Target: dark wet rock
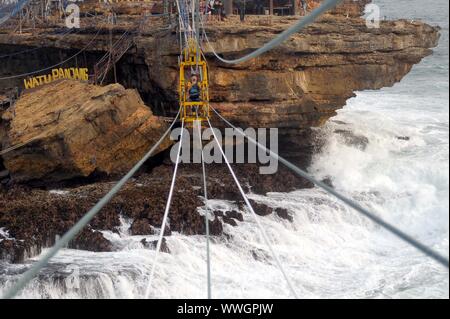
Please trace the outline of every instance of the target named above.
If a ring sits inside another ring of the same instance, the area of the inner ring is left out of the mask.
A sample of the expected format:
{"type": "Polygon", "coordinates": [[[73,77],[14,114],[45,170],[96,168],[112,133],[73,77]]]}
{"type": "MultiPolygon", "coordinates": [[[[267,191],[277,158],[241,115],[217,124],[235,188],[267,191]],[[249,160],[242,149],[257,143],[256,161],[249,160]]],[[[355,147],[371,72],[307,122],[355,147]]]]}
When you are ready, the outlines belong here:
{"type": "Polygon", "coordinates": [[[231,210],[233,211],[228,211],[225,213],[226,217],[232,218],[236,219],[241,222],[244,220],[243,217],[242,213],[238,212],[239,211],[231,210]]]}
{"type": "Polygon", "coordinates": [[[133,222],[130,228],[130,231],[131,235],[150,235],[154,233],[148,220],[144,218],[140,219],[138,219],[133,222]]]}
{"type": "MultiPolygon", "coordinates": [[[[102,197],[113,187],[116,181],[108,179],[100,180],[87,184],[80,181],[72,183],[62,182],[46,184],[48,189],[58,189],[65,192],[51,192],[45,189],[16,184],[0,185],[0,226],[8,229],[10,236],[17,239],[21,244],[9,244],[15,247],[6,247],[7,243],[3,243],[2,255],[15,262],[20,262],[27,258],[39,254],[41,249],[53,245],[55,236],[64,234],[102,197]]],[[[173,164],[166,165],[161,162],[158,166],[152,167],[150,173],[144,169],[132,180],[124,186],[90,223],[91,230],[117,232],[120,225],[120,215],[134,220],[132,232],[150,234],[147,222],[153,231],[161,227],[168,192],[173,171],[173,164]]],[[[204,216],[199,213],[198,208],[205,205],[201,198],[203,190],[192,186],[202,184],[201,164],[180,165],[169,217],[170,228],[166,229],[165,236],[169,236],[174,231],[187,235],[203,235],[206,231],[204,216]]],[[[233,166],[242,185],[257,185],[260,192],[275,191],[284,192],[301,188],[304,182],[285,169],[280,168],[279,177],[259,175],[257,165],[242,164],[233,166]]],[[[244,202],[225,165],[211,164],[208,167],[208,182],[209,198],[216,199],[214,192],[222,199],[233,201],[238,205],[244,202]]],[[[81,232],[73,247],[97,251],[104,251],[112,248],[101,235],[91,232],[81,232]]],[[[223,236],[223,217],[233,218],[235,222],[243,220],[243,216],[237,211],[213,212],[217,217],[210,222],[211,235],[223,236]]],[[[273,212],[266,205],[255,204],[255,212],[267,214],[273,212]]]]}
{"type": "Polygon", "coordinates": [[[410,140],[410,137],[406,136],[397,136],[398,141],[399,140],[408,141],[410,140]]]}
{"type": "MultiPolygon", "coordinates": [[[[151,249],[156,249],[158,240],[151,241],[147,241],[145,238],[141,240],[142,245],[146,248],[151,249]]],[[[169,248],[167,244],[166,238],[163,238],[161,244],[161,246],[160,251],[166,253],[171,253],[169,248]]]]}
{"type": "Polygon", "coordinates": [[[278,208],[275,209],[276,214],[281,218],[285,219],[291,222],[293,222],[293,218],[291,214],[289,213],[287,209],[278,207],[280,208],[278,208]]]}
{"type": "Polygon", "coordinates": [[[227,216],[224,216],[222,219],[224,223],[226,223],[234,227],[236,227],[238,225],[235,219],[232,218],[227,216]]]}
{"type": "Polygon", "coordinates": [[[332,188],[334,188],[331,177],[327,177],[323,179],[322,182],[328,186],[332,188]]]}
{"type": "Polygon", "coordinates": [[[345,122],[340,120],[331,120],[329,121],[337,124],[340,125],[345,125],[349,124],[345,122]]]}
{"type": "Polygon", "coordinates": [[[170,236],[172,235],[172,231],[170,227],[166,225],[165,229],[164,230],[164,234],[162,235],[166,236],[170,236]]]}
{"type": "Polygon", "coordinates": [[[5,170],[0,170],[0,180],[8,177],[9,175],[9,171],[5,170]]]}
{"type": "Polygon", "coordinates": [[[216,217],[213,221],[209,221],[209,225],[210,235],[217,236],[221,235],[223,232],[223,226],[220,220],[216,217]]]}
{"type": "Polygon", "coordinates": [[[17,241],[13,239],[5,239],[1,240],[0,238],[0,260],[3,260],[12,263],[18,263],[23,262],[26,247],[25,246],[23,242],[17,241]]]}
{"type": "Polygon", "coordinates": [[[222,217],[224,216],[224,212],[223,211],[215,210],[213,213],[213,215],[218,217],[222,217]]]}
{"type": "Polygon", "coordinates": [[[110,242],[105,238],[101,232],[88,228],[84,228],[80,234],[76,236],[74,240],[69,243],[69,247],[71,248],[99,252],[103,252],[112,251],[112,246],[110,242]]]}
{"type": "Polygon", "coordinates": [[[273,210],[272,208],[262,203],[259,203],[251,199],[249,199],[250,203],[252,206],[256,214],[262,216],[266,216],[272,214],[273,210]]]}
{"type": "Polygon", "coordinates": [[[369,144],[369,139],[366,137],[361,135],[357,135],[352,132],[348,130],[337,129],[337,130],[333,131],[338,134],[343,138],[346,145],[353,146],[361,150],[365,150],[366,149],[368,144],[369,144]]]}

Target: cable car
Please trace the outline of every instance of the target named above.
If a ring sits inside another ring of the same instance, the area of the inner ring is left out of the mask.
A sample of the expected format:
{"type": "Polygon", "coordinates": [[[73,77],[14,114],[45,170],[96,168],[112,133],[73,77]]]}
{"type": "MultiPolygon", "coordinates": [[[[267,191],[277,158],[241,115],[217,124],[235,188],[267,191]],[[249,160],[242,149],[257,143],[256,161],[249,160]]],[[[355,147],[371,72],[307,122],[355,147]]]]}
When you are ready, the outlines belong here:
{"type": "Polygon", "coordinates": [[[207,63],[205,60],[200,48],[197,45],[194,39],[190,39],[187,46],[183,50],[180,59],[179,98],[181,119],[188,124],[197,120],[202,121],[206,121],[209,117],[210,113],[209,102],[209,87],[207,63]],[[197,91],[191,87],[196,84],[190,82],[193,77],[197,77],[197,91]],[[187,75],[189,79],[186,78],[187,75]]]}

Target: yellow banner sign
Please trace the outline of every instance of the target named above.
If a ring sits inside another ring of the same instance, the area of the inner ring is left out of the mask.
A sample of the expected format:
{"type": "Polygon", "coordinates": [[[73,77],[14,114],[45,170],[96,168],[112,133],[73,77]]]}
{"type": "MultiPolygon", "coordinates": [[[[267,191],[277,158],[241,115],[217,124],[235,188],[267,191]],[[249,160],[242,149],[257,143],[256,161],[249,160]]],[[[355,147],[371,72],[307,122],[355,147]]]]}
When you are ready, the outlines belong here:
{"type": "Polygon", "coordinates": [[[60,68],[56,69],[52,69],[51,74],[43,75],[38,76],[25,79],[24,80],[25,89],[31,89],[41,85],[47,84],[60,79],[71,79],[75,80],[88,81],[88,68],[60,68]]]}

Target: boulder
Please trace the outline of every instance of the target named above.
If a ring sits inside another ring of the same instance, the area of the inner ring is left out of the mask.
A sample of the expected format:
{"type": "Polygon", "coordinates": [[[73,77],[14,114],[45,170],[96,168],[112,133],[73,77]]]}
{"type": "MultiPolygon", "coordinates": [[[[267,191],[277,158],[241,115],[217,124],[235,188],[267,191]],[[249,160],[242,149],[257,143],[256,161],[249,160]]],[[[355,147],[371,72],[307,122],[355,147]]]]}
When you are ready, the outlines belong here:
{"type": "Polygon", "coordinates": [[[131,235],[149,235],[154,233],[148,220],[144,218],[145,219],[138,219],[133,222],[130,228],[131,235]]]}
{"type": "Polygon", "coordinates": [[[209,221],[209,225],[210,235],[214,236],[218,236],[222,235],[223,231],[223,226],[219,219],[216,217],[213,221],[209,221]]]}
{"type": "Polygon", "coordinates": [[[287,209],[279,207],[275,209],[276,214],[281,218],[285,219],[291,222],[293,222],[293,218],[291,214],[289,213],[287,209]]]}
{"type": "Polygon", "coordinates": [[[334,131],[334,133],[338,134],[342,137],[345,144],[349,146],[352,146],[361,150],[364,151],[369,143],[369,139],[366,137],[362,135],[358,135],[348,130],[338,129],[334,131]]]}
{"type": "Polygon", "coordinates": [[[237,225],[237,224],[236,220],[230,217],[226,216],[225,215],[222,219],[224,223],[226,223],[234,227],[238,226],[237,225]]]}
{"type": "Polygon", "coordinates": [[[106,239],[100,231],[94,230],[88,227],[82,230],[69,244],[70,248],[100,252],[105,252],[112,251],[112,245],[110,241],[106,239]]]}
{"type": "MultiPolygon", "coordinates": [[[[10,174],[13,181],[20,182],[32,180],[58,181],[81,177],[88,177],[94,173],[110,175],[122,173],[129,170],[155,143],[167,128],[167,123],[159,120],[143,102],[136,90],[128,90],[118,84],[114,84],[102,87],[69,80],[47,85],[32,92],[25,93],[17,102],[13,110],[9,109],[3,114],[1,125],[6,132],[3,141],[3,148],[23,143],[29,143],[22,147],[3,155],[3,164],[10,174]]],[[[155,154],[169,147],[171,141],[165,140],[155,154]]]]}
{"type": "Polygon", "coordinates": [[[273,209],[265,204],[261,203],[259,203],[251,199],[249,199],[249,201],[253,208],[256,214],[260,216],[266,216],[272,214],[273,210],[273,209]]]}
{"type": "MultiPolygon", "coordinates": [[[[141,244],[146,248],[151,249],[156,249],[158,240],[151,241],[147,241],[145,238],[141,240],[141,244]]],[[[161,246],[160,251],[164,253],[170,253],[170,250],[167,244],[167,242],[165,238],[163,238],[161,244],[161,246]]]]}
{"type": "Polygon", "coordinates": [[[236,219],[241,222],[244,220],[243,217],[242,213],[239,212],[235,210],[231,210],[233,211],[228,211],[225,213],[226,217],[227,217],[231,218],[236,219]]]}

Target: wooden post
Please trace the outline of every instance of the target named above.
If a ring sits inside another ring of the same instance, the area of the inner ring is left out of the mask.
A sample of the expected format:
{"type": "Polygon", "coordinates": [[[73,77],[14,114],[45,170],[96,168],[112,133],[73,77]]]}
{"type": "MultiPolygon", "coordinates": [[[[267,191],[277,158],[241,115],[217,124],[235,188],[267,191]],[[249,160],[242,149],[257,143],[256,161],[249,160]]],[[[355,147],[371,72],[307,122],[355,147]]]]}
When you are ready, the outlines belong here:
{"type": "Polygon", "coordinates": [[[269,15],[273,15],[274,13],[274,7],[273,0],[269,0],[269,15]]]}

